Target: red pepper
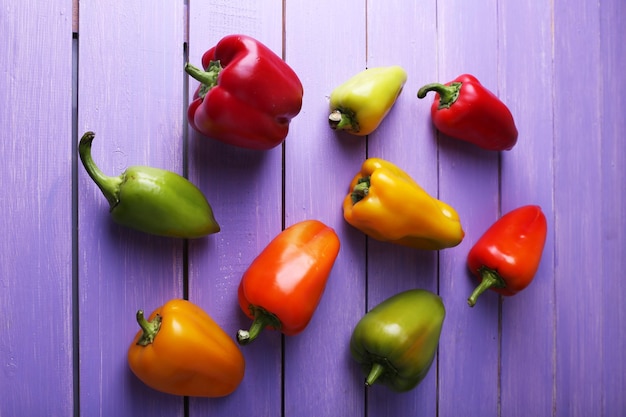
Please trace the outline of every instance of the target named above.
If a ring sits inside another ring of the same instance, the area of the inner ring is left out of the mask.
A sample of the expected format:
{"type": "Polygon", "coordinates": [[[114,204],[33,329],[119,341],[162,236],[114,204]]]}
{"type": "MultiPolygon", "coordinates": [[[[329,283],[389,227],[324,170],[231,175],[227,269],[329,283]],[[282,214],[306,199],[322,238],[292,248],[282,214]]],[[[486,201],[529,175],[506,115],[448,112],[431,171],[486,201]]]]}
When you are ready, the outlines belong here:
{"type": "Polygon", "coordinates": [[[436,128],[440,131],[449,136],[472,143],[484,149],[497,151],[504,150],[510,150],[517,142],[518,132],[512,114],[505,104],[486,88],[472,75],[464,74],[444,85],[436,83],[426,85],[419,89],[417,96],[421,99],[425,97],[429,91],[436,91],[435,99],[431,107],[431,117],[436,128]]]}
{"type": "Polygon", "coordinates": [[[304,330],[312,317],[323,294],[327,280],[340,248],[340,241],[333,229],[316,220],[308,220],[297,223],[286,229],[273,239],[251,264],[244,274],[239,286],[238,293],[240,307],[247,316],[254,320],[249,331],[241,330],[237,333],[238,342],[243,345],[252,342],[265,327],[276,329],[289,336],[297,334],[304,330]]]}
{"type": "Polygon", "coordinates": [[[494,223],[481,237],[469,251],[467,261],[469,269],[479,279],[480,283],[468,299],[468,304],[473,307],[478,296],[488,289],[506,296],[511,296],[527,287],[533,279],[539,266],[545,243],[547,231],[547,220],[540,207],[535,205],[529,205],[520,207],[507,213],[494,223]]]}
{"type": "Polygon", "coordinates": [[[186,72],[201,83],[194,95],[194,99],[188,108],[188,121],[194,129],[206,136],[236,146],[260,150],[270,149],[280,144],[287,135],[290,121],[301,111],[303,92],[303,87],[296,73],[276,54],[260,42],[248,36],[242,35],[230,35],[225,37],[214,47],[208,50],[202,57],[202,64],[204,71],[187,63],[185,67],[186,72]]]}

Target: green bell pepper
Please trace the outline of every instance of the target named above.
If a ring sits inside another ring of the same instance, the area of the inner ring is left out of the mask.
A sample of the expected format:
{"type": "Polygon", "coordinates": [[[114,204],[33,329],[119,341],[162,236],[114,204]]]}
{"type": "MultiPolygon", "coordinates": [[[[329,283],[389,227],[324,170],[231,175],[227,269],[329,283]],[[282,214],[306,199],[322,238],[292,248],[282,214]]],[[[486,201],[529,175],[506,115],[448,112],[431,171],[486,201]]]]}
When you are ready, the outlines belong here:
{"type": "Polygon", "coordinates": [[[445,308],[440,297],[426,290],[414,289],[396,294],[379,304],[366,314],[357,324],[352,334],[350,345],[351,356],[359,363],[366,377],[366,387],[377,383],[383,384],[394,391],[403,392],[413,389],[425,378],[434,360],[445,315],[445,308]]]}
{"type": "Polygon", "coordinates": [[[86,132],[80,140],[78,150],[81,161],[86,171],[103,193],[110,205],[110,215],[117,223],[146,233],[163,236],[185,238],[197,238],[219,232],[220,228],[214,217],[212,209],[203,193],[193,184],[183,177],[171,171],[145,166],[133,166],[126,169],[120,176],[114,177],[106,176],[95,164],[91,155],[92,142],[95,136],[94,132],[86,132]]]}

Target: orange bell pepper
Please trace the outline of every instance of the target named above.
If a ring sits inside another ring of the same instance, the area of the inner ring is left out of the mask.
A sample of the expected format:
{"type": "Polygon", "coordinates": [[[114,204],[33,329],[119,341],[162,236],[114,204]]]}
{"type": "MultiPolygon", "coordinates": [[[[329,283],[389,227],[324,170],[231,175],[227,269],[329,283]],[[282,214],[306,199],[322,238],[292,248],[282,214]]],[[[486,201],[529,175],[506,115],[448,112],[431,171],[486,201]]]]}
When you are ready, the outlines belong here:
{"type": "Polygon", "coordinates": [[[236,343],[229,337],[209,315],[196,305],[186,300],[175,299],[154,310],[147,321],[142,310],[137,311],[137,320],[141,328],[128,350],[128,362],[131,370],[142,382],[156,390],[175,395],[205,397],[221,397],[232,393],[240,384],[244,376],[245,364],[244,358],[236,343]]]}
{"type": "Polygon", "coordinates": [[[297,334],[304,330],[315,311],[324,292],[327,280],[339,251],[340,241],[334,230],[317,220],[307,220],[292,225],[276,236],[251,264],[242,277],[238,292],[239,304],[244,313],[253,320],[250,330],[239,330],[237,337],[238,342],[243,345],[250,343],[266,328],[276,329],[289,336],[297,334]]]}

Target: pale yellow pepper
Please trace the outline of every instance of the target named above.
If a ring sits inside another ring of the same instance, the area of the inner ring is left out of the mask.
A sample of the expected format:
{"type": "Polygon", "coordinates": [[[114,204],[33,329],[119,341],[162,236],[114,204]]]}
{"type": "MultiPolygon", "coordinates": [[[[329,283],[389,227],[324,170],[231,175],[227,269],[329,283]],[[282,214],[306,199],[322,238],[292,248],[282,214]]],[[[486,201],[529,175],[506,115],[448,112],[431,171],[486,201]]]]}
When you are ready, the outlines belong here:
{"type": "Polygon", "coordinates": [[[464,233],[457,212],[449,205],[431,196],[424,190],[404,171],[390,162],[377,158],[369,158],[363,163],[360,171],[353,179],[350,185],[349,193],[344,200],[343,205],[344,218],[351,225],[376,240],[389,242],[418,249],[437,250],[456,246],[464,239],[464,233]]]}
{"type": "Polygon", "coordinates": [[[391,109],[405,84],[407,77],[405,70],[399,66],[390,66],[388,67],[378,67],[367,69],[357,74],[333,90],[330,96],[330,109],[329,124],[332,129],[343,130],[349,133],[360,136],[368,135],[376,129],[391,109]]]}

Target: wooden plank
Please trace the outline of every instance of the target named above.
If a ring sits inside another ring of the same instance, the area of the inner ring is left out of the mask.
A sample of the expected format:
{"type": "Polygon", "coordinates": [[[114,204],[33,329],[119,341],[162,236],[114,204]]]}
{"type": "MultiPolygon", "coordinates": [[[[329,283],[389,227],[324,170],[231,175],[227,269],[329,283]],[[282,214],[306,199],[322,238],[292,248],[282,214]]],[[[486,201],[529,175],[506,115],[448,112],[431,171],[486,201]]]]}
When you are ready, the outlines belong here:
{"type": "MultiPolygon", "coordinates": [[[[94,159],[107,175],[118,175],[129,165],[147,165],[183,173],[182,111],[183,107],[183,2],[168,2],[156,7],[146,7],[142,2],[93,3],[81,3],[79,47],[79,96],[78,135],[90,129],[96,133],[93,149],[94,159]]],[[[183,240],[155,237],[115,225],[109,217],[107,202],[80,166],[78,176],[79,220],[79,247],[80,391],[80,415],[129,416],[145,415],[158,416],[182,416],[184,409],[182,398],[161,393],[148,388],[129,371],[126,358],[127,350],[138,329],[134,314],[140,309],[150,312],[171,298],[181,298],[183,288],[183,240]]]]}
{"type": "Polygon", "coordinates": [[[560,4],[554,4],[554,93],[555,165],[554,202],[557,215],[555,221],[555,256],[559,267],[555,270],[556,316],[556,414],[572,416],[603,415],[600,406],[604,398],[603,369],[597,356],[604,351],[603,325],[604,317],[598,308],[603,302],[604,281],[602,277],[602,268],[598,263],[603,257],[603,240],[600,220],[605,211],[602,190],[602,139],[600,125],[601,101],[605,98],[599,94],[601,86],[599,7],[597,3],[580,1],[568,3],[567,8],[560,4]],[[573,141],[580,141],[580,146],[572,146],[573,141]]]}
{"type": "MultiPolygon", "coordinates": [[[[430,115],[431,96],[428,100],[417,100],[416,91],[423,85],[437,79],[437,58],[436,1],[406,3],[401,1],[385,2],[369,1],[367,11],[368,31],[367,35],[368,55],[368,67],[399,65],[407,71],[407,82],[392,110],[376,131],[368,137],[368,156],[383,158],[401,167],[430,194],[436,198],[438,187],[437,142],[430,115]],[[390,21],[394,29],[390,31],[390,21]]],[[[436,251],[422,251],[398,246],[369,239],[367,256],[368,262],[367,306],[369,310],[388,297],[411,288],[423,288],[438,293],[438,256],[436,251]]],[[[367,402],[368,415],[406,415],[418,413],[423,416],[435,416],[437,408],[437,363],[436,359],[427,377],[412,391],[404,395],[392,395],[386,387],[375,386],[368,391],[367,402]]]]}
{"type": "Polygon", "coordinates": [[[553,170],[552,65],[552,7],[549,3],[500,2],[498,19],[500,31],[499,53],[500,97],[508,106],[515,118],[519,133],[518,142],[513,149],[501,154],[501,212],[505,213],[518,207],[529,204],[540,204],[548,220],[548,236],[540,267],[532,284],[514,297],[504,297],[502,303],[501,348],[501,415],[552,415],[554,399],[554,358],[555,354],[554,333],[555,326],[554,311],[555,300],[554,287],[554,212],[552,200],[553,184],[553,170]]]}
{"type": "Polygon", "coordinates": [[[71,120],[72,56],[70,13],[67,2],[53,1],[43,3],[27,1],[23,2],[3,2],[0,33],[3,44],[0,54],[0,89],[3,93],[4,104],[0,110],[0,125],[2,129],[0,152],[3,162],[0,168],[1,207],[4,214],[0,222],[0,338],[0,393],[0,415],[71,415],[73,410],[72,331],[72,164],[71,120]],[[44,62],[46,71],[41,71],[44,62]]]}
{"type": "Polygon", "coordinates": [[[626,130],[626,80],[622,74],[626,65],[626,46],[623,25],[626,18],[626,4],[619,0],[600,2],[600,48],[602,85],[599,91],[601,107],[601,117],[600,122],[602,137],[601,170],[602,220],[602,273],[595,276],[604,280],[601,313],[603,320],[602,382],[603,392],[601,408],[605,416],[618,415],[626,409],[626,354],[626,335],[623,331],[626,327],[626,286],[622,277],[626,267],[626,259],[624,255],[626,246],[626,193],[624,181],[626,177],[626,152],[623,141],[626,130]]]}
{"type": "MultiPolygon", "coordinates": [[[[235,335],[238,328],[248,328],[251,322],[238,307],[237,290],[241,277],[251,262],[282,228],[282,150],[280,146],[269,151],[255,151],[233,147],[205,137],[188,128],[189,175],[205,192],[213,208],[216,217],[221,226],[221,231],[208,240],[189,242],[189,298],[203,306],[228,334],[235,335]]],[[[280,56],[282,55],[282,1],[267,2],[214,0],[209,2],[189,2],[189,61],[199,67],[202,54],[226,35],[241,33],[258,39],[280,56]]],[[[242,348],[246,362],[246,370],[243,382],[235,392],[226,398],[217,400],[190,398],[190,416],[218,415],[223,416],[281,415],[281,372],[282,366],[281,335],[277,332],[265,332],[253,344],[242,348]]],[[[189,78],[189,96],[192,96],[199,83],[189,78]]]]}
{"type": "Polygon", "coordinates": [[[365,310],[365,239],[362,233],[352,228],[343,221],[342,206],[349,184],[365,157],[365,143],[363,138],[332,132],[327,123],[329,108],[328,97],[334,88],[364,68],[366,64],[365,35],[365,2],[354,0],[340,2],[323,0],[315,2],[286,1],[286,60],[301,77],[305,89],[302,113],[292,123],[291,138],[285,145],[285,224],[290,225],[305,219],[317,219],[334,228],[340,238],[342,246],[319,306],[307,329],[300,335],[285,339],[284,400],[284,416],[356,416],[364,414],[364,388],[359,367],[351,358],[348,352],[349,340],[354,326],[365,310]]]}
{"type": "Polygon", "coordinates": [[[79,8],[79,0],[72,0],[72,30],[74,33],[78,33],[78,22],[79,16],[78,18],[79,8]]]}
{"type": "MultiPolygon", "coordinates": [[[[497,219],[499,195],[498,180],[498,154],[439,134],[439,197],[458,211],[466,234],[463,242],[458,246],[440,252],[439,277],[440,293],[446,306],[447,315],[442,334],[439,352],[439,416],[455,416],[461,413],[484,416],[496,416],[498,409],[498,371],[499,363],[498,334],[499,299],[494,293],[483,295],[475,307],[471,310],[466,301],[476,283],[465,266],[467,252],[484,231],[497,219]]],[[[457,1],[438,3],[438,60],[439,82],[447,82],[464,73],[474,74],[489,90],[498,91],[498,34],[496,1],[484,0],[473,2],[457,1]]]]}
{"type": "Polygon", "coordinates": [[[3,187],[0,260],[0,415],[202,416],[281,415],[291,416],[346,415],[523,415],[614,416],[626,410],[626,334],[626,287],[620,278],[625,266],[624,148],[626,79],[622,76],[626,58],[622,27],[626,12],[624,1],[529,4],[482,0],[474,2],[323,2],[309,5],[292,2],[214,1],[189,4],[189,60],[198,65],[201,53],[228,32],[253,34],[288,60],[306,86],[303,112],[294,120],[285,147],[262,153],[240,150],[212,142],[188,129],[183,113],[196,84],[184,76],[185,1],[148,8],[138,2],[80,5],[78,133],[95,129],[94,156],[105,173],[118,174],[129,165],[147,164],[185,173],[205,191],[223,228],[220,234],[192,242],[150,237],[112,224],[103,197],[76,161],[71,114],[71,31],[77,32],[78,2],[7,2],[3,3],[0,87],[8,104],[0,112],[2,128],[0,182],[3,187]],[[249,323],[237,306],[235,294],[242,272],[282,226],[316,217],[337,229],[342,241],[341,253],[316,316],[303,334],[287,339],[272,331],[244,350],[248,367],[243,384],[233,395],[223,399],[184,399],[149,390],[129,372],[125,352],[137,329],[133,316],[138,308],[151,310],[169,299],[185,295],[208,311],[230,335],[249,323]],[[460,246],[435,255],[367,240],[343,221],[340,204],[351,178],[367,155],[386,158],[405,168],[428,190],[459,210],[467,236],[460,246]],[[438,361],[425,381],[408,395],[395,395],[380,386],[365,392],[361,373],[347,351],[351,329],[366,310],[391,294],[414,285],[441,292],[447,309],[438,361]],[[475,283],[465,268],[466,251],[499,214],[526,203],[541,204],[549,220],[549,237],[536,281],[512,299],[486,293],[473,310],[464,303],[475,283]],[[431,99],[417,100],[414,92],[425,82],[450,80],[462,72],[472,72],[510,106],[519,125],[520,143],[500,156],[436,134],[427,117],[431,99]],[[410,72],[405,91],[379,131],[366,139],[331,132],[326,125],[327,99],[331,89],[364,67],[399,63],[410,72]],[[72,322],[79,319],[79,350],[73,352],[72,322]],[[40,68],[46,62],[46,77],[23,68],[40,68]],[[78,213],[72,213],[72,192],[78,201],[78,213]],[[78,281],[78,293],[72,293],[72,274],[78,281]]]}

